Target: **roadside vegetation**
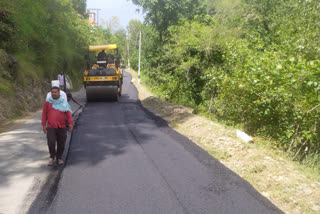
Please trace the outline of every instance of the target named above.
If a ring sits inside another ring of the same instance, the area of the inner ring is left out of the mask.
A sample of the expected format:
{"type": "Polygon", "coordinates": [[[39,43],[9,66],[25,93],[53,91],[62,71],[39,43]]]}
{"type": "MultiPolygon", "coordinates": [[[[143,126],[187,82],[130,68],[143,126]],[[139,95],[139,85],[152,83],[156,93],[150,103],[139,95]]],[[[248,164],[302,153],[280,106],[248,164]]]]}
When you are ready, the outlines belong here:
{"type": "Polygon", "coordinates": [[[86,0],[47,0],[34,2],[27,0],[1,0],[0,3],[0,113],[0,123],[7,119],[15,118],[27,111],[33,111],[37,109],[42,105],[44,94],[50,89],[50,81],[57,78],[58,74],[63,71],[71,78],[75,89],[79,88],[82,84],[82,74],[86,65],[84,58],[89,45],[103,44],[112,42],[117,43],[121,46],[121,50],[125,51],[125,30],[120,30],[113,32],[100,26],[92,26],[88,24],[86,2],[86,0]]]}
{"type": "Polygon", "coordinates": [[[187,137],[200,147],[206,151],[216,159],[247,181],[258,191],[284,212],[290,214],[318,214],[320,210],[320,192],[319,171],[291,160],[285,152],[280,150],[275,150],[271,144],[266,144],[264,140],[255,138],[255,143],[245,142],[236,137],[236,130],[234,127],[225,125],[220,122],[216,122],[199,115],[193,114],[193,109],[185,106],[172,104],[155,97],[148,89],[145,84],[137,84],[137,74],[134,70],[128,69],[134,80],[133,82],[139,93],[139,98],[144,107],[151,111],[155,114],[165,119],[170,127],[181,134],[187,137]]]}
{"type": "Polygon", "coordinates": [[[142,7],[145,14],[145,23],[133,20],[129,24],[128,28],[130,39],[130,62],[133,69],[137,70],[138,63],[137,58],[138,51],[137,40],[138,31],[142,30],[142,46],[141,73],[145,83],[151,87],[152,91],[164,100],[191,107],[198,113],[233,126],[240,127],[248,133],[258,138],[263,138],[265,143],[277,150],[282,150],[293,159],[314,168],[319,171],[320,133],[320,62],[319,58],[320,44],[320,24],[319,15],[320,5],[318,0],[303,1],[299,0],[280,1],[276,0],[206,0],[198,0],[188,1],[180,0],[158,1],[145,0],[141,1],[132,0],[133,3],[142,7]]]}
{"type": "MultiPolygon", "coordinates": [[[[320,115],[320,39],[319,0],[131,0],[135,4],[141,6],[145,14],[145,23],[132,19],[127,28],[129,43],[130,64],[134,71],[138,69],[139,30],[142,31],[141,73],[143,82],[147,84],[153,93],[165,101],[194,108],[195,112],[213,120],[234,127],[239,127],[255,137],[256,144],[241,144],[235,140],[227,141],[234,135],[227,132],[216,133],[224,128],[212,123],[210,129],[202,129],[204,138],[190,132],[209,122],[192,121],[184,126],[181,118],[175,118],[171,111],[179,108],[162,108],[161,101],[155,106],[170,121],[171,125],[192,138],[211,154],[251,183],[268,198],[276,198],[274,203],[289,205],[283,210],[294,210],[294,213],[310,213],[319,211],[319,203],[314,202],[317,196],[312,190],[319,188],[320,115]],[[282,168],[287,162],[286,156],[311,168],[296,171],[296,167],[282,168]],[[293,171],[297,178],[290,181],[285,176],[293,171]],[[308,203],[307,197],[297,201],[301,194],[313,197],[308,203]],[[261,157],[259,153],[260,146],[267,150],[261,157]],[[267,174],[274,169],[278,174],[271,176],[267,174]],[[281,162],[274,162],[280,160],[278,156],[285,157],[281,162]],[[280,163],[275,169],[270,165],[280,163]],[[242,158],[248,162],[238,163],[242,158]],[[264,160],[258,163],[253,159],[264,160]]],[[[112,25],[116,18],[111,19],[106,28],[88,25],[86,9],[86,0],[48,0],[39,1],[21,0],[0,0],[0,126],[5,119],[15,118],[24,112],[37,110],[41,105],[45,94],[49,89],[50,80],[56,79],[59,72],[63,71],[71,77],[75,89],[82,85],[82,73],[86,65],[84,58],[88,46],[110,43],[118,43],[123,59],[127,57],[126,48],[126,32],[122,29],[113,30],[112,25]]],[[[188,111],[188,118],[193,116],[188,111]]]]}

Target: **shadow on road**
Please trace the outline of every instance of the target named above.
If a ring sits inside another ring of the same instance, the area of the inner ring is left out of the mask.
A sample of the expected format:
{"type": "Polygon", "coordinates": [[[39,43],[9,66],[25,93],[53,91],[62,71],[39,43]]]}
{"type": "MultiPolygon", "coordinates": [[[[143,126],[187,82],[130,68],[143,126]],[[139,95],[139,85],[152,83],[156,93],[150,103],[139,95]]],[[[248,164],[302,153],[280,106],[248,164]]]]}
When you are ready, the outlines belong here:
{"type": "Polygon", "coordinates": [[[17,129],[0,136],[0,161],[0,186],[8,186],[8,178],[17,176],[24,177],[29,177],[42,170],[44,166],[39,167],[39,163],[36,162],[40,160],[47,156],[46,145],[44,147],[42,142],[46,142],[46,136],[43,134],[42,129],[39,123],[40,115],[37,115],[36,118],[29,120],[28,123],[21,126],[17,129]]]}
{"type": "MultiPolygon", "coordinates": [[[[119,102],[96,102],[88,103],[78,120],[72,137],[66,169],[70,175],[65,175],[70,183],[76,183],[75,179],[87,182],[87,178],[104,182],[104,177],[98,179],[89,176],[111,176],[111,174],[100,174],[101,170],[113,169],[113,164],[121,163],[125,165],[136,164],[129,161],[135,160],[128,154],[144,156],[145,165],[152,168],[163,181],[184,208],[191,214],[204,208],[208,208],[205,213],[236,213],[236,211],[256,211],[247,213],[280,213],[282,212],[260,194],[249,184],[187,138],[172,130],[164,119],[158,117],[143,107],[137,99],[137,91],[129,82],[124,89],[126,96],[121,97],[119,102]],[[70,174],[76,172],[74,176],[70,174]]],[[[38,205],[34,204],[33,208],[28,213],[44,213],[49,210],[51,203],[45,203],[49,200],[52,201],[59,189],[59,181],[61,173],[57,173],[53,183],[48,183],[48,188],[53,193],[43,195],[42,202],[38,205]]],[[[189,115],[184,115],[180,120],[186,120],[189,115]]]]}

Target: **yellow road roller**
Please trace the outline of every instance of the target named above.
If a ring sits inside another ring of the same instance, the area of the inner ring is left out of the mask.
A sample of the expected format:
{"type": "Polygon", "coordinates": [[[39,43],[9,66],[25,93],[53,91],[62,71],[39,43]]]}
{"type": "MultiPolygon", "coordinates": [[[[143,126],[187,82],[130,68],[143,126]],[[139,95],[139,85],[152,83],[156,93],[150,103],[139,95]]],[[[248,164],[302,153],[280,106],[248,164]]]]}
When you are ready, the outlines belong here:
{"type": "Polygon", "coordinates": [[[86,92],[87,101],[90,102],[91,101],[111,99],[118,101],[120,95],[121,97],[122,89],[123,77],[122,70],[120,67],[120,56],[118,52],[118,48],[116,44],[109,44],[107,45],[89,46],[88,51],[88,55],[84,56],[87,62],[87,68],[84,73],[83,79],[86,92]],[[91,56],[94,51],[95,55],[99,52],[95,59],[93,60],[91,56]],[[93,63],[89,61],[94,61],[93,63]]]}

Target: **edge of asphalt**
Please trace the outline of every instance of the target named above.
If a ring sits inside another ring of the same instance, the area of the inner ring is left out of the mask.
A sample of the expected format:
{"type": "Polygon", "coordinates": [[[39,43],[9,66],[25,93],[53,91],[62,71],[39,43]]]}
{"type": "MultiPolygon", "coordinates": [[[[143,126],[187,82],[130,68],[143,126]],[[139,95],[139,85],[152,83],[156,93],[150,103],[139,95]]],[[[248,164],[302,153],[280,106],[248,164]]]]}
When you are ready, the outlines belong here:
{"type": "Polygon", "coordinates": [[[257,199],[267,207],[270,208],[271,213],[282,213],[284,212],[277,207],[268,199],[260,193],[248,182],[242,178],[230,169],[223,165],[223,164],[213,157],[206,151],[199,146],[191,140],[185,136],[184,136],[173,129],[169,126],[166,120],[159,116],[150,109],[144,106],[140,100],[138,100],[137,104],[146,114],[150,118],[155,121],[156,125],[158,126],[160,131],[168,135],[181,145],[182,145],[185,150],[191,153],[195,156],[198,161],[205,165],[208,169],[214,173],[213,168],[220,173],[224,171],[227,176],[231,179],[239,186],[243,187],[247,189],[249,194],[255,195],[257,199]]]}
{"type": "MultiPolygon", "coordinates": [[[[177,141],[180,144],[189,152],[193,154],[197,159],[209,169],[212,170],[214,168],[220,172],[225,171],[231,179],[239,185],[247,189],[249,193],[255,195],[257,199],[267,207],[277,213],[284,213],[278,208],[270,201],[256,190],[255,190],[253,186],[243,179],[238,175],[226,167],[213,157],[207,152],[191,141],[191,140],[170,128],[166,120],[159,116],[151,110],[144,106],[139,99],[136,104],[144,111],[149,118],[155,121],[155,123],[163,133],[167,134],[177,141]]],[[[70,146],[70,143],[72,139],[72,134],[68,134],[66,146],[63,156],[65,163],[63,166],[54,166],[49,170],[45,179],[43,179],[42,183],[37,181],[30,189],[28,197],[25,200],[25,205],[24,209],[21,209],[19,213],[45,213],[47,208],[50,206],[57,192],[60,178],[64,168],[67,163],[70,146]],[[37,200],[38,199],[45,199],[47,200],[37,200]],[[46,189],[42,188],[44,187],[49,187],[46,189]]],[[[77,121],[81,114],[80,112],[74,120],[74,130],[77,126],[77,121]]],[[[138,93],[139,93],[138,89],[134,86],[138,93]]]]}
{"type": "MultiPolygon", "coordinates": [[[[181,145],[182,145],[185,150],[193,154],[199,162],[200,162],[205,166],[213,173],[219,172],[219,173],[223,172],[239,186],[247,189],[248,193],[253,195],[263,204],[270,209],[271,213],[285,213],[276,206],[268,199],[256,190],[252,185],[230,169],[225,166],[206,151],[199,146],[190,139],[171,128],[166,120],[160,116],[155,112],[151,109],[144,106],[140,99],[138,99],[137,104],[145,113],[150,119],[152,119],[159,128],[160,131],[168,135],[181,145]]],[[[138,94],[139,94],[138,88],[131,82],[138,94]]],[[[126,72],[129,73],[132,78],[132,75],[130,72],[126,72]]]]}
{"type": "MultiPolygon", "coordinates": [[[[61,167],[55,164],[49,168],[41,178],[35,177],[32,184],[29,189],[21,205],[18,210],[18,214],[30,213],[34,213],[33,210],[39,210],[43,211],[53,201],[51,200],[46,200],[46,204],[39,204],[37,199],[43,197],[47,199],[53,199],[57,190],[58,182],[63,171],[63,170],[67,163],[71,139],[72,141],[73,132],[67,132],[67,138],[64,152],[62,158],[64,160],[64,164],[61,167]],[[45,189],[46,186],[49,189],[45,189]]],[[[82,111],[80,111],[73,116],[73,120],[74,128],[75,129],[77,125],[77,121],[80,116],[82,111]]],[[[83,89],[75,93],[79,93],[83,89]]],[[[82,103],[84,109],[85,104],[82,103]]],[[[45,213],[41,212],[39,213],[45,213]]]]}
{"type": "MultiPolygon", "coordinates": [[[[24,203],[26,204],[25,207],[20,210],[19,213],[45,213],[48,206],[50,206],[57,192],[60,178],[64,168],[66,165],[68,160],[68,156],[70,148],[70,143],[72,139],[73,133],[68,133],[65,148],[63,155],[64,164],[61,167],[55,164],[51,167],[40,185],[36,183],[31,187],[27,197],[25,199],[24,203]],[[44,198],[46,199],[44,204],[39,202],[43,200],[36,200],[39,198],[44,198]],[[46,189],[43,187],[49,187],[46,189]]],[[[74,129],[76,129],[77,123],[78,118],[80,117],[81,113],[79,113],[74,120],[74,129]]]]}

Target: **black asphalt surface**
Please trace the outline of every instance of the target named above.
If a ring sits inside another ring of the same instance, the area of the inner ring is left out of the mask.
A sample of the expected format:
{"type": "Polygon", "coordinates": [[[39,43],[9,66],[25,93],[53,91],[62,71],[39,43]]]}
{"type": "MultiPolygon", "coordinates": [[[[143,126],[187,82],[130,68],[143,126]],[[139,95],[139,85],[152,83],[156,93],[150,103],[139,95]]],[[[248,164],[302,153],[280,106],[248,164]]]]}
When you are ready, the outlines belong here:
{"type": "Polygon", "coordinates": [[[138,92],[130,82],[131,78],[130,74],[125,73],[123,88],[123,94],[118,102],[97,102],[87,103],[77,122],[72,137],[67,161],[64,168],[54,172],[30,209],[28,213],[95,214],[173,214],[177,213],[204,214],[224,214],[241,213],[245,214],[276,213],[282,213],[278,208],[256,191],[253,187],[186,138],[177,133],[168,127],[165,121],[144,109],[138,100],[138,92]]]}

